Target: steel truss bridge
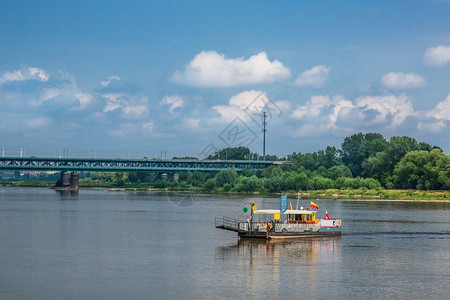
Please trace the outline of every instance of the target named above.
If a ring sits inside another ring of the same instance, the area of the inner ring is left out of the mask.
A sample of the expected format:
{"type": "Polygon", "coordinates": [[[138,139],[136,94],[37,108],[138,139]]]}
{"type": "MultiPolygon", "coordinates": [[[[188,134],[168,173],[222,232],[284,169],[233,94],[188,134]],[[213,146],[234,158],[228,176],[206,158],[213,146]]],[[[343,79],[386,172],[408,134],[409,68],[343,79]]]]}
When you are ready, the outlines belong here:
{"type": "Polygon", "coordinates": [[[194,172],[208,172],[212,173],[231,168],[235,168],[238,173],[246,169],[250,169],[253,171],[261,170],[275,164],[280,164],[280,162],[264,161],[232,161],[210,160],[164,160],[142,159],[108,159],[86,158],[53,158],[31,157],[0,157],[0,170],[17,170],[40,171],[101,171],[105,172],[109,171],[118,172],[148,172],[171,173],[185,172],[189,171],[194,172]]]}

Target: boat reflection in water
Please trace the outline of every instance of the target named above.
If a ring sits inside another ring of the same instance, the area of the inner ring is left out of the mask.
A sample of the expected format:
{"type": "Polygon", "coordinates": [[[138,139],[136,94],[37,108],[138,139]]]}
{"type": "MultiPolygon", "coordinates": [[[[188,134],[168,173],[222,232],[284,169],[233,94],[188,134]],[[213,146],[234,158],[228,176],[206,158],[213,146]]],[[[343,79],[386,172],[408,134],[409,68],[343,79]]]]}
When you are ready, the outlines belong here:
{"type": "Polygon", "coordinates": [[[316,260],[316,256],[321,256],[321,259],[325,259],[330,255],[334,257],[338,251],[338,248],[340,237],[329,237],[329,238],[294,240],[258,240],[242,239],[237,241],[236,244],[229,246],[220,246],[216,248],[216,259],[224,260],[240,258],[247,259],[258,259],[283,256],[290,260],[306,260],[310,262],[316,260]]]}
{"type": "Polygon", "coordinates": [[[242,272],[237,276],[241,284],[247,284],[249,289],[253,291],[257,295],[265,294],[269,297],[273,296],[275,297],[279,296],[280,289],[301,285],[307,285],[310,287],[309,291],[313,291],[321,285],[322,280],[333,276],[336,264],[340,264],[340,246],[339,248],[340,237],[331,237],[327,238],[322,238],[295,240],[253,240],[245,239],[237,241],[235,245],[216,247],[215,260],[225,262],[229,268],[233,268],[238,272],[242,272]],[[270,285],[271,289],[267,290],[270,285]]]}

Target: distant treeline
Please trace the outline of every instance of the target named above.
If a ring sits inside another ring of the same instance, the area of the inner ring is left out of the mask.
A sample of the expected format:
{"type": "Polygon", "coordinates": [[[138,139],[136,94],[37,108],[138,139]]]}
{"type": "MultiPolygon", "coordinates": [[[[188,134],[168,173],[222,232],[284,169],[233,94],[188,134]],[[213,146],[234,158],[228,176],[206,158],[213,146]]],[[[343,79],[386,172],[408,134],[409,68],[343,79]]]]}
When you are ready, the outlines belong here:
{"type": "MultiPolygon", "coordinates": [[[[266,160],[273,160],[284,161],[281,165],[270,167],[262,171],[254,172],[248,169],[239,174],[233,169],[223,170],[216,174],[207,174],[196,172],[187,172],[179,174],[178,180],[173,180],[173,174],[162,175],[153,173],[119,172],[93,172],[89,178],[81,180],[84,186],[97,185],[124,187],[142,187],[184,189],[195,189],[201,191],[248,192],[268,192],[272,193],[305,190],[340,189],[384,189],[450,190],[450,156],[446,155],[439,147],[417,141],[413,138],[405,136],[401,137],[396,136],[387,141],[380,133],[358,133],[345,138],[339,150],[330,146],[323,150],[311,153],[293,153],[283,158],[279,158],[273,155],[266,156],[266,160]]],[[[207,159],[250,160],[257,158],[257,154],[253,153],[246,147],[236,147],[219,150],[207,159]]]]}

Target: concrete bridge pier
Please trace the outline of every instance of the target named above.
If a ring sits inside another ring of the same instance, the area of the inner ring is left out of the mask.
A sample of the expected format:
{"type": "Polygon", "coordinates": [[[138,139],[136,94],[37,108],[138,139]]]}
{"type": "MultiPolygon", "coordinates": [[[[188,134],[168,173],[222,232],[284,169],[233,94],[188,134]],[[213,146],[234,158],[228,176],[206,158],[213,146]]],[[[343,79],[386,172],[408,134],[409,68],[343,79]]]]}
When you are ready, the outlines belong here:
{"type": "Polygon", "coordinates": [[[79,175],[77,172],[61,171],[60,174],[60,178],[57,182],[55,186],[55,189],[74,190],[78,190],[79,188],[79,175]]]}

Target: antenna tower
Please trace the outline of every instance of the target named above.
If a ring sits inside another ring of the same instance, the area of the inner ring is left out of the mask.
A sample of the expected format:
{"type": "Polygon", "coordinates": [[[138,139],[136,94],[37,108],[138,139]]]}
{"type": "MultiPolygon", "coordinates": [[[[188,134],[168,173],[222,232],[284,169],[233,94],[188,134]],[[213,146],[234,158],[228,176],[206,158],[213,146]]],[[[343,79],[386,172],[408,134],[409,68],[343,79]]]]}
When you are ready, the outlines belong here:
{"type": "Polygon", "coordinates": [[[266,120],[267,116],[267,114],[264,110],[263,115],[263,119],[262,123],[263,129],[262,128],[263,136],[263,158],[264,162],[266,160],[265,151],[265,137],[267,130],[266,128],[267,124],[266,120]]]}

